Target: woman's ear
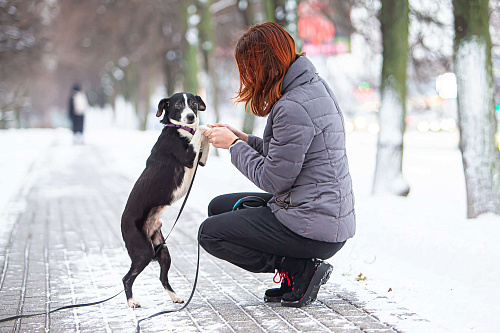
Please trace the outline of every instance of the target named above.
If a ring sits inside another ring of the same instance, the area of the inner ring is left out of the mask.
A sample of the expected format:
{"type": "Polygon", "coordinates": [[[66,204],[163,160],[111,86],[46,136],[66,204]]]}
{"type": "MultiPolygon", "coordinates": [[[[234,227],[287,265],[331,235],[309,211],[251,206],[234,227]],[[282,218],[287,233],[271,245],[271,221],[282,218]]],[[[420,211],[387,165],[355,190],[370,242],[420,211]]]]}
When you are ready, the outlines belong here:
{"type": "Polygon", "coordinates": [[[204,102],[200,96],[196,95],[195,98],[198,103],[198,110],[200,111],[204,111],[206,110],[206,106],[204,102]]]}
{"type": "Polygon", "coordinates": [[[158,105],[158,109],[156,115],[157,117],[161,117],[162,114],[165,109],[165,108],[169,106],[169,98],[165,98],[161,100],[158,105]]]}

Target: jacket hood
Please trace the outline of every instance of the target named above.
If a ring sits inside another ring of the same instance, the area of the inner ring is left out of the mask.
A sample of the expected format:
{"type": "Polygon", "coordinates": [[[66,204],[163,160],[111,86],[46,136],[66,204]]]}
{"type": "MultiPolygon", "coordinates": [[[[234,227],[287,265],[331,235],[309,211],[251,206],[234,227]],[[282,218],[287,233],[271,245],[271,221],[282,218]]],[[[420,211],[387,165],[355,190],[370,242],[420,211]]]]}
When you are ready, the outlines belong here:
{"type": "Polygon", "coordinates": [[[284,77],[282,84],[281,93],[283,94],[289,91],[298,86],[310,81],[316,74],[316,69],[312,63],[308,58],[304,56],[300,56],[288,69],[284,77]]]}

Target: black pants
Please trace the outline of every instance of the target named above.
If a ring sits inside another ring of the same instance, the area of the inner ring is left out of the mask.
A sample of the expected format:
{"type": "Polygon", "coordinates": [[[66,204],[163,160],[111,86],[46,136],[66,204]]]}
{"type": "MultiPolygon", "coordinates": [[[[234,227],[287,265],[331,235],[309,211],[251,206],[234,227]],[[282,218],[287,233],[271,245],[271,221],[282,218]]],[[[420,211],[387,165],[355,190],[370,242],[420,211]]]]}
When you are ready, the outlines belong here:
{"type": "Polygon", "coordinates": [[[341,249],[345,242],[333,243],[318,241],[303,237],[286,228],[275,216],[269,207],[249,208],[232,211],[233,206],[240,198],[251,195],[261,197],[267,201],[271,199],[272,195],[265,193],[235,193],[218,196],[211,201],[208,208],[208,218],[201,224],[199,240],[202,247],[209,253],[218,258],[222,259],[251,272],[263,272],[274,273],[277,259],[283,257],[328,259],[341,249]]]}

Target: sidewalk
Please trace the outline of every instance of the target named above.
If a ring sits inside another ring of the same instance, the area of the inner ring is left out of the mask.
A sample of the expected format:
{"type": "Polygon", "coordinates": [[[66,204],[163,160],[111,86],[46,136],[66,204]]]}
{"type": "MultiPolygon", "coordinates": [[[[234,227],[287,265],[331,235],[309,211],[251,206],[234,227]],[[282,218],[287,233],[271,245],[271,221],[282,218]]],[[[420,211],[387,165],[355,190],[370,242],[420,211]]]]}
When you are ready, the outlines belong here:
{"type": "MultiPolygon", "coordinates": [[[[115,172],[108,166],[110,159],[100,147],[90,144],[83,146],[51,146],[31,167],[22,190],[0,218],[5,220],[7,238],[0,237],[0,318],[49,310],[64,305],[94,301],[114,295],[122,287],[121,278],[128,270],[130,262],[121,238],[120,219],[125,202],[135,180],[115,172]]],[[[141,324],[143,332],[332,332],[340,333],[371,332],[387,333],[404,331],[405,326],[422,327],[421,332],[432,332],[427,321],[383,297],[344,281],[332,280],[321,288],[317,301],[302,309],[284,308],[277,304],[265,304],[261,298],[267,288],[273,287],[272,274],[252,274],[210,256],[202,251],[197,291],[189,307],[181,312],[159,316],[141,324]],[[378,314],[380,309],[389,314],[382,318],[378,314]]],[[[0,324],[0,332],[133,332],[139,319],[161,310],[179,307],[172,303],[158,280],[159,266],[152,262],[134,283],[134,295],[144,307],[137,309],[128,309],[124,295],[97,306],[60,311],[49,316],[40,316],[0,324]]],[[[189,204],[167,243],[173,259],[169,276],[171,284],[178,295],[187,299],[191,290],[196,267],[196,236],[199,224],[206,218],[200,210],[189,208],[189,204]]],[[[168,230],[178,211],[180,201],[164,214],[164,230],[168,230]]]]}

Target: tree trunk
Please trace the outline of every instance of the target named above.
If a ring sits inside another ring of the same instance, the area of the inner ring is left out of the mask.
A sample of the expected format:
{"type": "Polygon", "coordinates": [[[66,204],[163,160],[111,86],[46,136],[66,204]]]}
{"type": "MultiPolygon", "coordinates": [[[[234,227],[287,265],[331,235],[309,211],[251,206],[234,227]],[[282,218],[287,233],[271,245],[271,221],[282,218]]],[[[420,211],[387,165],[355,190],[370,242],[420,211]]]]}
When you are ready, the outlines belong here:
{"type": "Polygon", "coordinates": [[[456,78],[457,76],[459,126],[461,138],[460,142],[467,190],[467,215],[470,219],[487,212],[500,213],[500,154],[496,140],[497,123],[494,113],[494,84],[492,72],[491,49],[492,45],[489,30],[489,17],[488,0],[454,0],[455,34],[454,55],[456,78]]]}
{"type": "MultiPolygon", "coordinates": [[[[238,3],[238,7],[243,19],[246,28],[252,25],[254,20],[254,15],[252,11],[254,9],[250,5],[250,1],[244,1],[247,3],[246,7],[239,4],[243,1],[239,0],[238,3]]],[[[253,134],[255,119],[254,115],[248,107],[244,115],[242,132],[249,134],[253,134]]],[[[268,1],[272,3],[271,6],[274,6],[274,2],[271,0],[266,0],[266,6],[268,5],[268,1]]],[[[268,18],[269,21],[273,21],[274,15],[273,18],[268,18]]],[[[271,10],[274,12],[274,9],[271,10]]]]}
{"type": "Polygon", "coordinates": [[[245,133],[249,134],[253,134],[254,127],[255,121],[255,117],[250,109],[250,106],[247,106],[245,110],[245,114],[244,118],[242,131],[245,133]]]}
{"type": "Polygon", "coordinates": [[[265,12],[265,14],[267,21],[271,22],[275,22],[275,1],[273,0],[264,0],[265,12]]]}
{"type": "Polygon", "coordinates": [[[204,62],[204,69],[209,79],[209,87],[208,91],[211,95],[212,99],[212,106],[215,117],[217,123],[219,119],[219,98],[218,100],[219,93],[218,82],[216,70],[216,60],[214,55],[214,51],[217,44],[214,25],[212,23],[212,14],[210,11],[210,7],[213,1],[209,0],[203,3],[199,2],[199,10],[201,14],[200,29],[200,41],[204,62]]]}
{"type": "Polygon", "coordinates": [[[131,62],[128,68],[128,74],[126,77],[127,79],[124,91],[124,99],[129,102],[133,105],[136,116],[138,120],[140,119],[139,114],[139,104],[138,100],[140,95],[139,90],[140,70],[137,62],[131,62]]]}
{"type": "Polygon", "coordinates": [[[381,106],[379,112],[379,119],[380,131],[378,139],[376,164],[373,188],[373,193],[386,193],[403,196],[408,195],[410,189],[402,175],[403,143],[403,135],[405,127],[406,101],[406,86],[408,51],[408,37],[409,7],[408,0],[382,0],[382,6],[379,18],[381,24],[383,51],[383,60],[380,91],[381,97],[381,106]]]}
{"type": "Polygon", "coordinates": [[[291,0],[265,0],[265,8],[267,20],[277,23],[282,27],[286,27],[287,22],[286,15],[286,2],[291,0]]]}
{"type": "Polygon", "coordinates": [[[1,110],[0,115],[0,130],[6,129],[6,118],[5,111],[3,110],[1,110]]]}
{"type": "MultiPolygon", "coordinates": [[[[185,29],[185,37],[186,41],[185,44],[183,68],[184,77],[183,82],[183,91],[192,93],[196,95],[198,91],[198,76],[197,45],[198,43],[196,34],[191,33],[197,29],[197,27],[190,24],[189,20],[193,13],[189,13],[190,6],[193,5],[192,1],[181,1],[181,10],[183,17],[183,22],[185,29]]],[[[196,8],[195,6],[190,8],[196,8]]]]}
{"type": "Polygon", "coordinates": [[[16,128],[20,129],[22,126],[22,107],[16,107],[15,109],[16,127],[16,128]]]}
{"type": "Polygon", "coordinates": [[[148,72],[147,78],[144,78],[146,87],[145,95],[144,108],[144,116],[142,119],[140,130],[145,132],[147,129],[150,110],[151,105],[150,101],[151,97],[156,81],[156,63],[152,63],[147,66],[148,72]]]}
{"type": "MultiPolygon", "coordinates": [[[[212,23],[212,14],[210,11],[210,7],[212,3],[212,0],[208,0],[203,2],[199,1],[198,7],[201,14],[200,29],[200,41],[204,62],[204,69],[209,79],[209,86],[206,94],[211,96],[211,104],[214,109],[210,111],[215,113],[215,123],[219,123],[219,89],[216,68],[216,60],[214,53],[217,43],[215,32],[215,28],[212,23]]],[[[218,157],[218,149],[215,149],[215,153],[218,157]]],[[[208,95],[207,97],[207,103],[208,101],[208,95]]]]}

